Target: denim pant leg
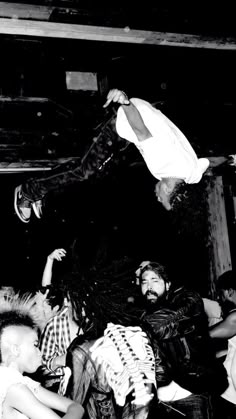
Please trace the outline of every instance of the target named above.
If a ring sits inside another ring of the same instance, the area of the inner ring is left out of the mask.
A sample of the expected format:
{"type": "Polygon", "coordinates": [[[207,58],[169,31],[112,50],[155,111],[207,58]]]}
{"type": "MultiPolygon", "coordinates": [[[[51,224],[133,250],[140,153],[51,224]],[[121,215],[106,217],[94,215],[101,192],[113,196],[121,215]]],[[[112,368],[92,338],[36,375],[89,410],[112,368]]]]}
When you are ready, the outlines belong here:
{"type": "Polygon", "coordinates": [[[28,200],[32,202],[43,198],[47,193],[52,191],[56,192],[63,188],[66,185],[68,185],[85,180],[85,176],[83,174],[83,169],[81,163],[81,159],[75,159],[57,167],[57,168],[45,173],[40,177],[28,179],[22,186],[22,192],[24,197],[28,200]]]}
{"type": "Polygon", "coordinates": [[[120,139],[109,124],[105,124],[97,138],[95,138],[90,148],[82,159],[78,158],[72,160],[66,163],[60,165],[55,169],[45,174],[39,178],[32,178],[26,181],[22,186],[22,192],[24,197],[31,202],[41,199],[49,192],[60,192],[65,186],[84,181],[92,177],[100,177],[115,160],[114,157],[117,156],[124,145],[124,140],[120,139]]]}
{"type": "Polygon", "coordinates": [[[167,407],[168,412],[167,417],[173,418],[197,419],[213,419],[213,415],[210,396],[207,394],[201,394],[197,395],[191,395],[183,399],[178,400],[173,402],[168,402],[169,408],[167,407]],[[171,407],[177,410],[175,412],[171,407]],[[176,412],[179,411],[180,413],[176,412]]]}

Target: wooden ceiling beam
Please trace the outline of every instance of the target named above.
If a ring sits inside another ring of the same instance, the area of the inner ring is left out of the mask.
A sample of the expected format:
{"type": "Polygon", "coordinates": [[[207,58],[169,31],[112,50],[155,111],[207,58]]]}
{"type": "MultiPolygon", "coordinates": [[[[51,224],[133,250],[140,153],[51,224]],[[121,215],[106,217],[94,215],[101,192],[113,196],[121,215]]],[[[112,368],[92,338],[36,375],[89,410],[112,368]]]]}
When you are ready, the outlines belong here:
{"type": "Polygon", "coordinates": [[[46,6],[30,4],[18,3],[1,2],[0,7],[0,17],[15,19],[29,19],[47,21],[50,17],[55,7],[46,6]]]}
{"type": "Polygon", "coordinates": [[[132,30],[127,27],[123,28],[95,26],[41,21],[14,18],[10,19],[6,18],[0,18],[0,34],[17,35],[37,37],[73,39],[91,41],[99,41],[115,43],[137,44],[150,45],[195,48],[222,50],[236,50],[236,38],[207,37],[199,35],[175,33],[138,30],[132,30]]]}
{"type": "Polygon", "coordinates": [[[0,161],[0,173],[19,172],[45,171],[49,171],[51,170],[60,164],[63,164],[74,159],[76,157],[66,157],[68,158],[48,159],[35,159],[31,160],[13,161],[0,161]]]}

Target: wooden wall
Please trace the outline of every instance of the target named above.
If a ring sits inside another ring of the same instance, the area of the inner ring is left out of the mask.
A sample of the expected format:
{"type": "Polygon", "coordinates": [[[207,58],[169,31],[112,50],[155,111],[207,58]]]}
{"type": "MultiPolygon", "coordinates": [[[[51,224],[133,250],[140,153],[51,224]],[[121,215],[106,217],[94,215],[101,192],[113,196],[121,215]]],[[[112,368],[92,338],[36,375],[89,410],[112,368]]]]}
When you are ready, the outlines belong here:
{"type": "Polygon", "coordinates": [[[222,176],[218,176],[214,178],[208,187],[209,221],[209,285],[211,297],[215,298],[216,294],[215,285],[218,277],[223,273],[232,267],[231,255],[229,238],[226,211],[224,192],[223,181],[222,176]]]}

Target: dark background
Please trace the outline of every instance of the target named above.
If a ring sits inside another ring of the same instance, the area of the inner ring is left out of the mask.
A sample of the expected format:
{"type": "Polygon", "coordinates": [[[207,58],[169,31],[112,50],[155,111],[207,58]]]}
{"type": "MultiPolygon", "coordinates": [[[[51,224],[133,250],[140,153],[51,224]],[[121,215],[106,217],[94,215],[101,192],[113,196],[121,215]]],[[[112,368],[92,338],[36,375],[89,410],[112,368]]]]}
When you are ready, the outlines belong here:
{"type": "MultiPolygon", "coordinates": [[[[154,103],[183,130],[199,156],[232,154],[236,152],[235,135],[235,102],[236,84],[235,51],[229,50],[138,45],[1,35],[0,40],[1,59],[0,80],[0,131],[1,137],[0,154],[1,162],[30,161],[83,155],[90,145],[94,134],[93,129],[104,117],[103,105],[106,91],[69,91],[66,86],[66,71],[94,72],[100,77],[106,75],[109,87],[116,87],[125,91],[130,96],[140,97],[154,103]],[[27,98],[35,98],[34,102],[29,102],[27,98]],[[43,102],[36,98],[43,98],[49,101],[43,102]]],[[[197,201],[191,213],[175,218],[158,204],[153,193],[155,181],[132,144],[110,174],[96,183],[70,186],[58,194],[49,194],[46,199],[43,219],[38,221],[34,216],[29,224],[22,224],[14,212],[13,195],[15,186],[38,173],[0,173],[1,284],[9,284],[29,288],[39,284],[47,255],[56,248],[63,247],[68,251],[67,260],[59,264],[61,272],[70,270],[76,258],[80,269],[85,270],[94,265],[106,265],[117,259],[123,263],[124,256],[130,258],[134,267],[145,259],[152,259],[167,263],[181,280],[187,281],[203,293],[207,293],[208,265],[207,234],[205,225],[206,217],[200,210],[197,201]]],[[[213,37],[224,36],[234,37],[235,31],[232,14],[229,8],[222,8],[189,4],[159,6],[151,2],[142,7],[132,3],[113,5],[103,2],[97,7],[88,2],[80,2],[80,10],[87,7],[88,13],[72,14],[63,13],[62,9],[54,11],[51,20],[85,24],[102,24],[106,26],[130,27],[149,30],[199,34],[213,37]]],[[[229,204],[228,213],[232,251],[234,257],[234,214],[229,204]]],[[[78,7],[77,2],[45,2],[44,4],[63,7],[78,7]]],[[[234,171],[225,182],[234,188],[235,176],[234,171]]]]}

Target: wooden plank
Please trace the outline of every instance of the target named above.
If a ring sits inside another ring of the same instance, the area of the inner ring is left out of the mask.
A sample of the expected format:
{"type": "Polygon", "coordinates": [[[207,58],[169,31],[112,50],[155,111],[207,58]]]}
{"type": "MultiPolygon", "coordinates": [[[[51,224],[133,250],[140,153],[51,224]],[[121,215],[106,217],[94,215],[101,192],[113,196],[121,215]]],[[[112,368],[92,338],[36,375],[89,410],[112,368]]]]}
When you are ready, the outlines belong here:
{"type": "Polygon", "coordinates": [[[217,176],[212,180],[208,189],[209,220],[210,231],[209,244],[209,263],[210,271],[209,269],[211,296],[216,297],[215,286],[216,282],[219,276],[226,271],[232,268],[230,247],[228,231],[226,212],[224,196],[224,192],[222,176],[217,176]]]}
{"type": "Polygon", "coordinates": [[[67,158],[50,159],[52,160],[46,159],[36,160],[26,160],[14,162],[1,162],[0,160],[0,173],[26,172],[41,171],[49,171],[56,167],[57,165],[65,163],[70,161],[76,158],[77,157],[65,157],[67,158]]]}
{"type": "Polygon", "coordinates": [[[194,48],[199,48],[223,50],[236,50],[236,38],[224,38],[210,37],[188,34],[135,30],[129,29],[128,27],[122,28],[82,25],[61,23],[28,20],[24,19],[14,19],[0,18],[0,34],[18,35],[36,37],[72,39],[91,41],[99,41],[117,43],[123,43],[138,44],[194,48]]]}
{"type": "Polygon", "coordinates": [[[30,4],[25,4],[4,2],[0,2],[0,17],[16,18],[21,19],[26,19],[45,20],[49,20],[50,16],[53,11],[55,7],[46,6],[30,4]]]}

